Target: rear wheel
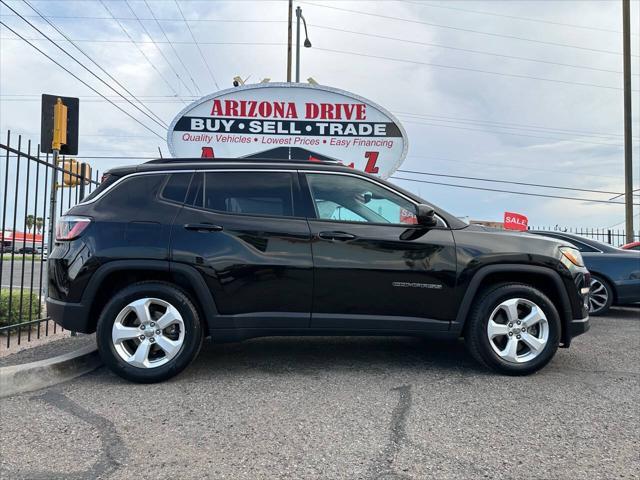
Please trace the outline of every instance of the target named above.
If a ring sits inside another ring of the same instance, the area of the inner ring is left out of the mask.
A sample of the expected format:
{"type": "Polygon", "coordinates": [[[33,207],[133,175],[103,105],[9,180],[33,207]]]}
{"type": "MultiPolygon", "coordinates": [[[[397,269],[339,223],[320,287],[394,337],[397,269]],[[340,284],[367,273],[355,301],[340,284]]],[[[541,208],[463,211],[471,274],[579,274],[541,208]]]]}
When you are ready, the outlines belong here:
{"type": "Polygon", "coordinates": [[[126,379],[137,382],[149,383],[165,380],[179,373],[195,358],[202,344],[203,334],[197,310],[188,297],[180,290],[170,284],[161,282],[142,282],[130,286],[117,293],[105,306],[98,322],[97,335],[98,348],[102,359],[111,370],[126,379]]]}
{"type": "Polygon", "coordinates": [[[560,336],[560,320],[556,309],[552,303],[542,292],[528,285],[514,283],[497,285],[485,291],[474,305],[467,321],[465,341],[470,353],[481,363],[499,372],[512,375],[523,375],[533,373],[546,365],[554,355],[558,347],[560,336]]]}
{"type": "Polygon", "coordinates": [[[607,281],[596,275],[592,275],[591,278],[589,298],[589,313],[594,316],[603,315],[610,309],[613,299],[613,292],[607,281]]]}

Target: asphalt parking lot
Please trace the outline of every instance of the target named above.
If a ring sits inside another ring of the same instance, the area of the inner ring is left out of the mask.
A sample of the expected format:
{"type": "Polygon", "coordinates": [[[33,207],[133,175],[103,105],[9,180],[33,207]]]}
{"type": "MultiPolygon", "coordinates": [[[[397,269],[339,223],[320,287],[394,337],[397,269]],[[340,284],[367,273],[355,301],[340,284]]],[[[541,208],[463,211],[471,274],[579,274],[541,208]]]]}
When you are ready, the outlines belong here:
{"type": "Polygon", "coordinates": [[[103,368],[66,384],[0,401],[0,478],[49,478],[188,479],[219,478],[240,479],[285,478],[377,479],[472,478],[560,478],[583,479],[640,478],[640,309],[614,309],[608,317],[592,319],[592,331],[576,339],[571,349],[561,349],[548,367],[534,376],[519,378],[499,376],[476,367],[460,343],[429,342],[411,338],[269,338],[228,345],[205,344],[199,358],[185,373],[166,383],[146,386],[127,383],[103,368]]]}

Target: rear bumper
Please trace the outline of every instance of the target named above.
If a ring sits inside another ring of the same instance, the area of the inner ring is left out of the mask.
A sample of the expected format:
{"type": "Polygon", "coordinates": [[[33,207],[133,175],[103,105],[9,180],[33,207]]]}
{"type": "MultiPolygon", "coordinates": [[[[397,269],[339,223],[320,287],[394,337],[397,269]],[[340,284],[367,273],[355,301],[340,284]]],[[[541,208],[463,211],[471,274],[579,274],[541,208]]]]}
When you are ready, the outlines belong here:
{"type": "Polygon", "coordinates": [[[93,333],[96,328],[91,328],[89,320],[89,307],[81,303],[71,303],[58,300],[48,297],[46,300],[47,312],[49,317],[64,328],[73,331],[83,333],[93,333]]]}

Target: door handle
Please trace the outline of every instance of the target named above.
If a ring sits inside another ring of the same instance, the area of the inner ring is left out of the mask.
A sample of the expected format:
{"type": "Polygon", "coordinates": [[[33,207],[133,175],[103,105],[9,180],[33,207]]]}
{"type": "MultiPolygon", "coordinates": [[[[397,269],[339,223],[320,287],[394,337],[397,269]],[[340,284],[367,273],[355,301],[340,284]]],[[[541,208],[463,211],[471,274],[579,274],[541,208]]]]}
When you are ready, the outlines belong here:
{"type": "Polygon", "coordinates": [[[191,231],[206,232],[216,232],[224,230],[222,226],[206,223],[196,223],[194,224],[184,224],[184,228],[191,231]]]}
{"type": "Polygon", "coordinates": [[[318,234],[319,238],[326,240],[347,241],[355,239],[357,237],[354,235],[349,233],[336,231],[331,231],[329,232],[321,232],[318,234]]]}

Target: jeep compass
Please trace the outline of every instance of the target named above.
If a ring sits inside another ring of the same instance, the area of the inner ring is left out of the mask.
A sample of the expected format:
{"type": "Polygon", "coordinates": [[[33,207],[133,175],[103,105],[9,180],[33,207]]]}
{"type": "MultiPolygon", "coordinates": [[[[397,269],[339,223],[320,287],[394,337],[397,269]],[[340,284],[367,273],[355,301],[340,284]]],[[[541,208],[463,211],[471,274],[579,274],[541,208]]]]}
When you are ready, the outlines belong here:
{"type": "Polygon", "coordinates": [[[54,250],[49,254],[47,310],[51,318],[68,330],[96,334],[99,352],[106,365],[122,377],[137,382],[157,382],[178,374],[196,357],[205,336],[218,343],[272,335],[406,335],[454,339],[462,337],[475,360],[503,374],[522,375],[532,373],[550,362],[559,347],[569,347],[573,337],[589,330],[588,301],[590,279],[579,251],[568,242],[468,225],[443,210],[386,181],[334,163],[242,160],[163,159],[109,171],[98,189],[58,220],[54,250]]]}

